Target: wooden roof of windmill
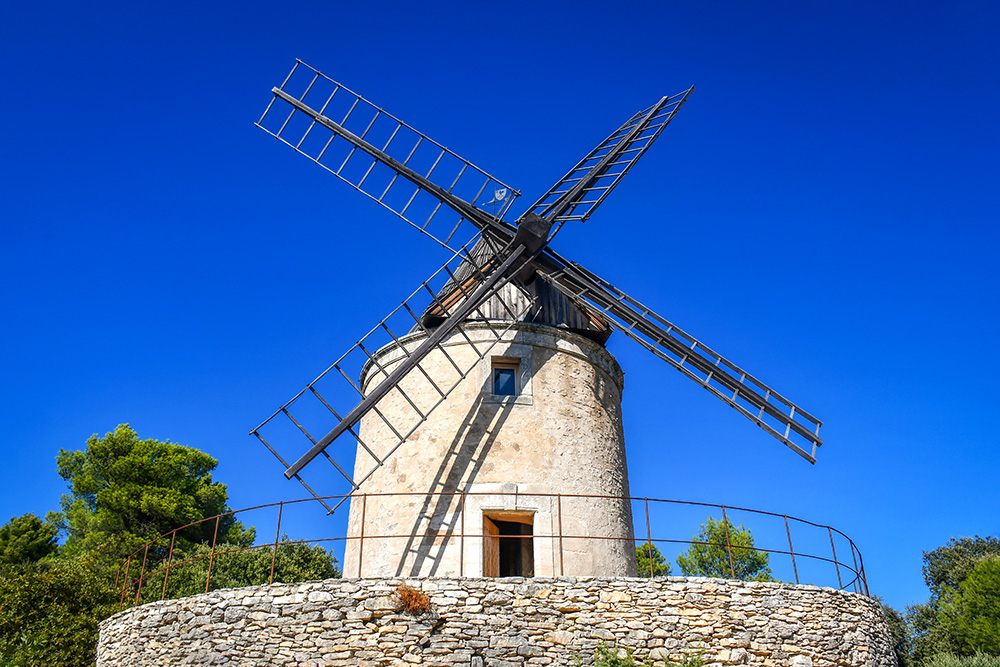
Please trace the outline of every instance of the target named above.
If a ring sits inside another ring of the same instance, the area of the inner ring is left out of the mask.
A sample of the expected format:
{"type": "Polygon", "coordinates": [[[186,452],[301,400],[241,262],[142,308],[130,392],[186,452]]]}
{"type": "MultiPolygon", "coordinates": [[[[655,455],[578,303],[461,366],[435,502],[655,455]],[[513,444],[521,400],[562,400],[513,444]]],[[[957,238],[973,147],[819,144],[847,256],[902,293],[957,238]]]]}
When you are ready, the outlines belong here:
{"type": "MultiPolygon", "coordinates": [[[[535,273],[526,285],[516,281],[509,281],[481,304],[465,321],[495,320],[502,321],[518,320],[572,331],[605,345],[613,329],[608,321],[577,303],[563,293],[543,274],[535,273]]],[[[486,239],[482,239],[472,247],[467,261],[462,262],[452,277],[437,294],[434,301],[424,313],[421,323],[426,327],[435,327],[454,311],[476,287],[489,264],[496,259],[495,246],[486,239]]]]}

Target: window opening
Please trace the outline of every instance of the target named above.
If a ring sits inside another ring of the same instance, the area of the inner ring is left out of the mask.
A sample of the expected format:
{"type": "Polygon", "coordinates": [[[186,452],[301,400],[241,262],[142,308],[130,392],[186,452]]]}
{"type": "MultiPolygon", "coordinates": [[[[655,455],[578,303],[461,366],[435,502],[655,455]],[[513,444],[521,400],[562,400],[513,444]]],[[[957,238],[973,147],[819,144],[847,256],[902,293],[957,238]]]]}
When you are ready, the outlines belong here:
{"type": "Polygon", "coordinates": [[[517,361],[513,361],[494,359],[492,366],[492,394],[499,396],[518,396],[518,377],[519,365],[517,361]]]}

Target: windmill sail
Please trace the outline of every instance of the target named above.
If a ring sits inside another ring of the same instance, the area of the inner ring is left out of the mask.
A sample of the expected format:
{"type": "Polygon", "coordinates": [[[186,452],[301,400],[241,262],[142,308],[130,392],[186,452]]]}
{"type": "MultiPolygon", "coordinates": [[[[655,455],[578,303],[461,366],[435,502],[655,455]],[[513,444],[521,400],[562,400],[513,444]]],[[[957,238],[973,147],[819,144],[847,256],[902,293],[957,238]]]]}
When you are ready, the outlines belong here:
{"type": "Polygon", "coordinates": [[[347,88],[298,60],[281,86],[271,89],[274,96],[256,125],[306,156],[447,248],[453,251],[478,231],[493,228],[512,228],[501,220],[518,195],[517,191],[347,88]],[[476,205],[500,204],[495,214],[487,213],[476,205]],[[486,202],[504,190],[505,200],[486,202]]]}
{"type": "Polygon", "coordinates": [[[705,388],[813,464],[821,442],[819,420],[622,291],[577,264],[565,260],[545,246],[565,222],[586,220],[649,148],[694,90],[667,97],[634,115],[579,162],[513,225],[503,220],[518,192],[307,64],[297,61],[257,124],[452,251],[452,258],[333,364],[252,432],[284,465],[286,477],[297,479],[316,497],[299,473],[316,458],[325,458],[352,494],[396,453],[428,418],[508,335],[519,321],[573,331],[603,345],[613,327],[626,335],[705,388]],[[334,455],[345,441],[351,443],[342,461],[357,455],[353,469],[340,465],[334,455]],[[472,353],[459,359],[446,348],[457,339],[472,353]],[[373,432],[378,446],[363,441],[373,432]]]}
{"type": "Polygon", "coordinates": [[[558,230],[558,225],[568,221],[586,221],[611,191],[622,179],[651,145],[680,109],[693,91],[693,87],[679,94],[662,98],[654,105],[635,114],[579,162],[544,195],[530,207],[530,211],[557,224],[553,234],[558,230]]]}
{"type": "Polygon", "coordinates": [[[326,459],[353,491],[366,481],[446,399],[505,336],[514,323],[528,319],[535,303],[531,298],[508,309],[502,323],[480,311],[483,305],[509,284],[507,276],[531,260],[520,245],[486,268],[469,263],[468,248],[459,248],[451,259],[348,351],[271,416],[251,431],[286,468],[286,477],[300,481],[312,495],[317,496],[301,477],[301,470],[319,456],[326,459]],[[455,283],[459,269],[466,275],[474,271],[478,279],[464,287],[462,302],[451,306],[452,316],[432,330],[422,325],[420,315],[437,302],[444,284],[455,283]],[[356,427],[366,415],[374,415],[376,429],[390,432],[393,446],[379,450],[365,443],[356,427]],[[456,359],[442,343],[450,333],[463,339],[474,352],[472,361],[456,359]],[[344,440],[350,443],[340,461],[350,461],[354,455],[356,442],[368,457],[355,463],[353,474],[330,453],[332,446],[344,440]],[[378,403],[390,393],[396,393],[410,408],[393,412],[392,418],[379,410],[378,403]],[[433,354],[435,363],[444,363],[451,371],[434,379],[421,363],[433,354]],[[474,343],[458,324],[474,318],[483,330],[474,343]],[[382,351],[388,347],[405,358],[388,359],[382,351]],[[293,460],[291,452],[300,452],[293,460]],[[309,449],[301,451],[306,441],[309,449]],[[368,378],[359,383],[355,378],[368,378]]]}
{"type": "Polygon", "coordinates": [[[575,263],[568,262],[548,249],[545,257],[547,268],[552,272],[544,274],[565,294],[609,321],[613,327],[632,339],[725,402],[811,463],[816,463],[816,451],[823,441],[818,435],[822,422],[692,336],[674,325],[622,291],[575,263]]]}

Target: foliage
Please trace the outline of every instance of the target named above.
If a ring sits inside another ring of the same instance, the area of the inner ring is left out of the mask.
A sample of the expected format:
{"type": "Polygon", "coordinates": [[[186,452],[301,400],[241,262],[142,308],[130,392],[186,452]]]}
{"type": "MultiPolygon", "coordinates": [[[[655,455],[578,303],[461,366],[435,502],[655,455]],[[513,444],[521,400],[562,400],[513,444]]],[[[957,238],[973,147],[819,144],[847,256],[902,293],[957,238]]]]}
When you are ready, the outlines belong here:
{"type": "Polygon", "coordinates": [[[635,547],[638,573],[638,577],[648,577],[671,576],[671,564],[665,558],[654,544],[650,543],[643,543],[635,547]],[[651,562],[652,560],[652,576],[650,572],[651,562]]]}
{"type": "MultiPolygon", "coordinates": [[[[218,461],[197,449],[140,437],[125,423],[101,438],[94,434],[83,451],[59,451],[58,472],[68,483],[71,493],[62,497],[62,512],[50,513],[45,522],[32,514],[17,518],[0,528],[0,665],[18,667],[93,665],[100,621],[118,610],[123,590],[115,585],[116,577],[129,578],[135,585],[145,559],[145,573],[139,602],[203,592],[211,561],[211,589],[267,583],[273,567],[275,581],[291,582],[340,576],[335,557],[321,547],[288,542],[286,535],[276,551],[269,547],[249,549],[256,535],[228,514],[218,522],[217,550],[213,557],[210,544],[216,541],[214,519],[178,531],[171,556],[170,538],[157,541],[126,564],[125,556],[164,533],[228,511],[226,487],[211,478],[218,461]],[[172,567],[164,587],[168,556],[171,564],[195,557],[196,561],[172,567]],[[60,529],[68,535],[65,545],[58,549],[54,540],[60,529]]],[[[137,586],[126,586],[127,602],[134,602],[137,586]]]]}
{"type": "Polygon", "coordinates": [[[910,667],[910,652],[912,648],[912,638],[909,627],[903,615],[893,608],[880,601],[893,644],[893,650],[896,657],[898,667],[910,667]]]}
{"type": "Polygon", "coordinates": [[[995,537],[977,537],[952,539],[945,545],[924,554],[923,576],[932,594],[926,603],[907,607],[907,620],[913,634],[912,656],[915,664],[925,667],[940,654],[971,657],[978,651],[1000,653],[996,638],[1000,635],[1000,585],[996,563],[1000,554],[1000,541],[995,537]]]}
{"type": "Polygon", "coordinates": [[[754,541],[751,532],[742,525],[737,528],[727,519],[723,521],[715,521],[709,516],[697,535],[692,538],[692,543],[687,551],[676,558],[684,576],[697,576],[756,581],[774,581],[769,566],[769,554],[754,549],[754,541]],[[730,566],[730,551],[731,555],[732,570],[730,566]]]}
{"type": "Polygon", "coordinates": [[[399,584],[395,590],[393,596],[399,604],[399,610],[411,614],[416,615],[426,613],[430,610],[430,598],[421,590],[410,586],[404,582],[399,584]]]}
{"type": "MultiPolygon", "coordinates": [[[[651,666],[653,663],[647,660],[642,663],[637,662],[633,654],[635,650],[630,647],[625,649],[625,657],[621,656],[618,648],[611,647],[599,642],[595,648],[592,664],[591,662],[592,667],[630,667],[651,666]]],[[[580,667],[584,664],[581,657],[578,655],[574,657],[574,666],[580,667]]]]}
{"type": "MultiPolygon", "coordinates": [[[[648,658],[640,663],[634,656],[634,649],[626,647],[622,656],[620,649],[608,646],[599,641],[593,654],[592,667],[653,667],[654,661],[648,658]]],[[[687,654],[685,658],[678,662],[669,662],[664,658],[663,665],[675,665],[679,667],[701,667],[705,664],[702,652],[687,654]]],[[[581,656],[575,655],[572,663],[577,667],[581,667],[584,663],[581,656]]]]}
{"type": "Polygon", "coordinates": [[[49,523],[43,522],[38,516],[29,513],[19,517],[14,517],[6,524],[0,527],[0,563],[15,564],[36,562],[55,553],[58,547],[56,543],[57,527],[49,523]]]}
{"type": "Polygon", "coordinates": [[[98,634],[98,622],[116,611],[117,598],[107,571],[92,559],[84,558],[12,565],[0,565],[0,663],[12,667],[40,667],[45,666],[74,667],[94,664],[98,634]]]}
{"type": "Polygon", "coordinates": [[[924,554],[924,564],[922,570],[925,582],[934,597],[939,598],[945,589],[954,589],[965,579],[980,560],[986,555],[1000,555],[1000,539],[993,537],[983,538],[977,536],[970,538],[950,539],[946,545],[924,554]]]}
{"type": "Polygon", "coordinates": [[[924,663],[922,667],[1000,667],[1000,656],[993,656],[978,652],[970,656],[958,656],[947,653],[941,653],[934,656],[924,663]]]}
{"type": "MultiPolygon", "coordinates": [[[[144,579],[140,603],[166,598],[177,598],[205,592],[211,562],[211,574],[208,590],[267,584],[271,579],[272,557],[274,562],[273,581],[286,583],[337,578],[341,576],[336,558],[323,547],[289,542],[288,535],[283,535],[276,552],[270,545],[247,548],[241,545],[225,543],[218,544],[213,555],[210,545],[200,544],[174,554],[168,575],[165,561],[149,572],[144,579]],[[168,586],[163,587],[164,576],[168,586]]],[[[132,585],[133,597],[139,572],[131,570],[128,578],[132,585]]]]}
{"type": "Polygon", "coordinates": [[[704,652],[699,652],[697,653],[690,653],[686,655],[686,657],[679,661],[671,663],[680,667],[702,667],[705,663],[703,656],[704,652]]]}
{"type": "MultiPolygon", "coordinates": [[[[195,448],[149,439],[143,440],[125,423],[100,438],[95,434],[90,438],[84,451],[60,451],[57,459],[59,475],[68,482],[71,493],[62,497],[62,511],[51,516],[69,534],[65,546],[68,556],[96,550],[122,557],[148,541],[174,529],[228,511],[226,486],[213,481],[211,473],[217,465],[217,460],[195,448]]],[[[246,546],[253,543],[253,529],[247,530],[230,515],[223,518],[218,530],[225,541],[246,546]]],[[[179,533],[179,543],[183,546],[212,540],[215,522],[204,522],[179,533]]]]}
{"type": "Polygon", "coordinates": [[[995,655],[1000,654],[1000,556],[983,556],[959,584],[957,589],[952,589],[943,593],[939,607],[939,622],[946,627],[960,651],[960,655],[974,655],[977,651],[995,655]]]}

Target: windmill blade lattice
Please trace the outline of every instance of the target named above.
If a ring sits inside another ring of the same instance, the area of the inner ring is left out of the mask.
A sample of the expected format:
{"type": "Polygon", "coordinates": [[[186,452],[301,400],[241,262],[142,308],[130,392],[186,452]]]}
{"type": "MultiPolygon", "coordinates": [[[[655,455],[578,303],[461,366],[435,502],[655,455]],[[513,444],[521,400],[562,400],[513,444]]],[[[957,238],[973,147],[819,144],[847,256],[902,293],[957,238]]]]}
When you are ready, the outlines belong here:
{"type": "Polygon", "coordinates": [[[816,463],[816,450],[823,442],[819,435],[820,421],[742,369],[622,291],[575,263],[568,262],[549,250],[546,254],[547,264],[556,269],[545,275],[566,295],[604,317],[617,329],[718,397],[811,463],[816,463]]]}
{"type": "Polygon", "coordinates": [[[352,494],[410,439],[420,440],[419,429],[500,342],[508,341],[517,323],[525,321],[577,333],[603,345],[613,326],[747,417],[808,461],[815,463],[821,422],[725,358],[606,281],[545,247],[567,221],[586,221],[666,128],[694,89],[664,98],[634,115],[579,162],[513,224],[503,221],[519,192],[312,67],[298,61],[281,86],[271,89],[274,96],[257,125],[452,251],[452,258],[317,378],[251,432],[281,461],[287,478],[295,478],[319,499],[299,473],[320,456],[332,464],[323,471],[352,494]],[[472,352],[464,356],[455,352],[458,347],[472,352]]]}
{"type": "Polygon", "coordinates": [[[274,96],[256,125],[312,160],[447,248],[453,251],[485,226],[512,228],[501,220],[519,193],[512,188],[349,89],[298,60],[281,86],[272,90],[274,96]]]}
{"type": "Polygon", "coordinates": [[[622,179],[651,145],[680,109],[693,91],[693,87],[677,95],[664,97],[655,104],[635,114],[578,163],[529,209],[533,213],[556,223],[552,235],[567,221],[586,221],[611,191],[622,179]]]}
{"type": "MultiPolygon", "coordinates": [[[[513,252],[505,263],[485,269],[467,260],[469,247],[462,248],[405,300],[320,375],[251,432],[286,467],[286,477],[297,479],[313,496],[320,498],[300,476],[301,470],[316,457],[323,456],[352,493],[382,466],[472,372],[517,322],[528,318],[535,302],[527,296],[506,312],[503,323],[496,321],[494,313],[485,313],[480,309],[488,301],[495,306],[511,300],[493,298],[503,290],[512,288],[511,282],[499,279],[529,263],[532,257],[513,252]],[[480,278],[478,284],[462,283],[468,314],[449,320],[450,330],[441,325],[431,332],[422,323],[422,314],[435,304],[455,310],[454,304],[440,304],[438,295],[445,284],[455,284],[461,266],[464,274],[474,271],[480,278]],[[379,450],[360,439],[357,426],[366,415],[374,415],[373,428],[391,433],[392,444],[379,450]],[[473,359],[456,359],[435,336],[439,337],[452,332],[474,351],[473,359]],[[380,356],[378,351],[391,344],[403,356],[399,368],[412,361],[412,368],[401,377],[393,377],[394,371],[387,367],[401,361],[380,356]],[[410,409],[393,411],[391,418],[378,408],[378,391],[401,399],[410,409]],[[355,455],[355,442],[368,456],[355,462],[353,474],[327,451],[335,444],[345,453],[338,459],[349,462],[355,455]],[[436,381],[422,364],[432,354],[436,363],[448,369],[443,380],[438,370],[436,381]],[[459,325],[469,323],[482,330],[476,342],[459,325]],[[419,348],[427,342],[433,343],[422,354],[419,348]],[[303,442],[309,442],[309,449],[302,455],[303,442]]],[[[344,501],[332,507],[320,500],[330,513],[344,501]]],[[[467,246],[479,239],[474,237],[467,246]]]]}

